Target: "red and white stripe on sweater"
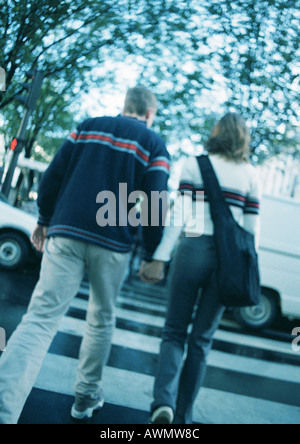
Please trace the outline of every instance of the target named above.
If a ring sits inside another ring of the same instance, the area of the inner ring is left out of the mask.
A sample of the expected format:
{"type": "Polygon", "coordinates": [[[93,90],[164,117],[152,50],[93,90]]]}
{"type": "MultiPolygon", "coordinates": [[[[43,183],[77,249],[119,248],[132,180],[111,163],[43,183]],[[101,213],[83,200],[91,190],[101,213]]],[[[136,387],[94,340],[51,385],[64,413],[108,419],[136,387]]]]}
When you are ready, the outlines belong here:
{"type": "MultiPolygon", "coordinates": [[[[155,260],[169,261],[180,236],[183,230],[187,236],[194,237],[198,237],[202,235],[213,235],[214,231],[213,223],[211,218],[209,204],[205,191],[202,177],[197,161],[195,157],[189,157],[184,163],[182,170],[178,196],[172,209],[168,217],[162,240],[153,257],[155,260]]],[[[210,155],[210,158],[226,200],[230,206],[233,215],[237,222],[247,230],[255,235],[257,248],[258,248],[260,228],[260,215],[259,215],[261,195],[261,186],[256,168],[247,162],[239,163],[229,161],[218,155],[210,155]]]]}

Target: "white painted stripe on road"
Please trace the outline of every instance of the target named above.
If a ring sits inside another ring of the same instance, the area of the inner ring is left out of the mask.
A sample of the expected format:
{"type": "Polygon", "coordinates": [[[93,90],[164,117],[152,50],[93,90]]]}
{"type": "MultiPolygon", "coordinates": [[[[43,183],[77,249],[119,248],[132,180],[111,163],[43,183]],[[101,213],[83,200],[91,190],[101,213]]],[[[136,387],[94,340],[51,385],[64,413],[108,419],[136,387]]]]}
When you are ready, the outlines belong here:
{"type": "Polygon", "coordinates": [[[259,376],[265,378],[270,378],[278,380],[293,382],[299,384],[299,367],[288,364],[272,362],[259,359],[252,358],[221,352],[216,350],[212,350],[208,358],[208,365],[225,370],[248,374],[259,376]]]}
{"type": "MultiPolygon", "coordinates": [[[[195,403],[194,418],[196,422],[220,424],[299,424],[300,408],[263,400],[216,390],[203,388],[200,393],[195,403]],[[237,417],[236,411],[240,412],[237,417]]],[[[103,386],[106,402],[120,406],[132,408],[144,411],[149,411],[152,400],[152,393],[154,378],[146,375],[110,367],[106,367],[103,376],[103,386]]],[[[44,390],[48,390],[60,394],[73,395],[78,361],[74,359],[48,353],[34,387],[44,390]]]]}
{"type": "MultiPolygon", "coordinates": [[[[118,346],[130,348],[136,350],[157,354],[159,351],[160,342],[160,338],[153,337],[138,333],[116,328],[114,332],[113,339],[113,344],[118,346]]],[[[77,319],[70,317],[64,317],[59,328],[59,332],[65,333],[73,335],[82,337],[84,335],[85,327],[85,321],[77,319]]]]}
{"type": "MultiPolygon", "coordinates": [[[[131,310],[129,310],[117,307],[116,310],[116,316],[121,319],[124,319],[137,322],[148,325],[159,327],[163,327],[165,323],[165,316],[160,316],[141,313],[131,310]]],[[[86,311],[88,305],[87,301],[82,299],[76,298],[71,302],[71,307],[86,311]]]]}
{"type": "Polygon", "coordinates": [[[131,305],[138,308],[143,308],[147,310],[152,310],[159,313],[163,316],[165,316],[166,312],[166,307],[163,305],[146,302],[142,301],[137,298],[133,298],[126,296],[128,295],[124,296],[120,295],[119,297],[118,295],[117,303],[123,303],[131,305]]]}
{"type": "MultiPolygon", "coordinates": [[[[153,300],[150,296],[141,298],[140,296],[133,291],[125,291],[121,290],[117,300],[119,302],[130,304],[137,307],[142,306],[147,309],[154,310],[160,312],[164,314],[166,313],[166,303],[159,303],[158,301],[152,302],[153,300]],[[148,301],[143,300],[147,299],[148,301]]],[[[89,297],[89,289],[86,287],[81,287],[79,293],[85,296],[89,297]]]]}
{"type": "MultiPolygon", "coordinates": [[[[246,357],[214,350],[212,350],[208,358],[208,365],[225,370],[233,371],[287,381],[299,383],[299,368],[295,366],[246,357]]],[[[161,339],[145,335],[116,328],[114,334],[112,343],[115,345],[136,350],[155,354],[159,354],[161,339]]],[[[58,331],[83,337],[85,326],[85,321],[68,317],[64,317],[58,331]]]]}
{"type": "Polygon", "coordinates": [[[222,330],[218,330],[216,333],[214,338],[220,340],[231,343],[236,344],[252,347],[269,351],[278,352],[290,355],[295,355],[295,353],[292,349],[291,344],[266,338],[247,335],[244,335],[240,333],[230,332],[222,330]]]}
{"type": "MultiPolygon", "coordinates": [[[[218,329],[214,337],[215,339],[235,344],[239,344],[243,346],[253,347],[273,352],[278,352],[293,356],[295,355],[290,343],[283,342],[261,337],[257,337],[234,332],[230,332],[218,329]]],[[[152,326],[163,328],[165,321],[165,316],[156,316],[135,312],[132,310],[126,310],[118,307],[116,313],[118,318],[133,321],[152,326]]],[[[76,298],[73,301],[71,306],[83,310],[87,310],[87,301],[76,298]]]]}

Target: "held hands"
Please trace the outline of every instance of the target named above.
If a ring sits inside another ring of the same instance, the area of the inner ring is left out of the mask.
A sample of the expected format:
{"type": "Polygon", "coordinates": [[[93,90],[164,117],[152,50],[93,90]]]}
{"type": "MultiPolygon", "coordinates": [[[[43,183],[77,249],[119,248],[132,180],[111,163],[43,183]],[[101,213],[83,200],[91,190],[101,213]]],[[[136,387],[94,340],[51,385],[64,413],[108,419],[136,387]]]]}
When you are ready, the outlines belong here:
{"type": "Polygon", "coordinates": [[[155,284],[161,281],[165,278],[165,263],[160,261],[153,261],[149,263],[144,261],[143,261],[140,268],[139,275],[140,279],[144,282],[152,284],[155,284]]]}
{"type": "Polygon", "coordinates": [[[43,253],[44,249],[45,242],[47,233],[48,232],[48,228],[44,226],[38,225],[37,225],[32,234],[31,239],[32,244],[33,244],[37,251],[43,253]]]}

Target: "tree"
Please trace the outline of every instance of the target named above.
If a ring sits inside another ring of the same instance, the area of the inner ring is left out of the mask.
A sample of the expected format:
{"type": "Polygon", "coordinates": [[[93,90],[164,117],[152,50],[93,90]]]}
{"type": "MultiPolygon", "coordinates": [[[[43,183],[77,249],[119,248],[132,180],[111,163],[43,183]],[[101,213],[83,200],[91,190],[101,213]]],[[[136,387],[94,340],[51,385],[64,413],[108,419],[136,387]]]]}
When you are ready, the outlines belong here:
{"type": "MultiPolygon", "coordinates": [[[[169,12],[174,10],[179,18],[181,11],[185,17],[186,2],[151,0],[108,0],[99,2],[95,0],[65,0],[59,1],[33,0],[26,2],[19,0],[9,0],[2,4],[0,45],[2,49],[1,64],[6,70],[6,92],[0,94],[0,108],[7,123],[2,127],[7,133],[7,137],[11,138],[15,129],[15,118],[16,113],[14,109],[17,105],[15,98],[19,91],[24,72],[29,69],[36,68],[43,71],[51,84],[51,89],[48,82],[44,89],[43,98],[48,91],[55,91],[60,100],[40,100],[30,133],[35,137],[26,142],[29,147],[45,124],[45,120],[51,111],[51,102],[57,111],[56,118],[64,111],[88,84],[88,74],[94,67],[103,64],[109,57],[115,62],[124,59],[126,54],[145,53],[145,41],[147,45],[147,51],[158,58],[159,50],[158,43],[162,37],[171,41],[173,37],[171,32],[161,34],[160,25],[169,12]]],[[[17,108],[17,113],[21,114],[22,110],[17,108]]],[[[106,79],[100,79],[104,84],[106,79]]]]}
{"type": "MultiPolygon", "coordinates": [[[[191,137],[192,143],[203,143],[214,121],[227,111],[235,110],[241,113],[247,120],[252,129],[252,151],[254,160],[261,162],[267,157],[286,152],[299,157],[299,142],[297,138],[297,122],[299,114],[299,71],[296,66],[299,44],[299,13],[294,2],[283,0],[205,0],[200,3],[192,2],[194,9],[193,20],[187,21],[185,29],[179,27],[177,31],[178,42],[176,47],[166,47],[164,63],[158,64],[152,59],[152,70],[148,70],[149,76],[155,81],[155,88],[161,91],[161,100],[167,110],[164,114],[165,122],[163,129],[180,146],[191,137]]],[[[147,74],[142,72],[141,79],[147,74]]]]}
{"type": "Polygon", "coordinates": [[[227,107],[234,107],[248,116],[253,128],[253,151],[259,158],[263,159],[269,155],[278,155],[282,150],[297,154],[297,120],[299,113],[299,71],[297,72],[295,63],[299,46],[299,12],[294,1],[287,0],[260,0],[226,1],[221,2],[212,1],[209,10],[219,24],[218,34],[222,36],[223,44],[218,47],[218,57],[226,80],[228,91],[227,107]]]}
{"type": "MultiPolygon", "coordinates": [[[[81,92],[89,88],[94,69],[110,60],[118,82],[118,62],[124,60],[138,67],[140,81],[158,92],[161,105],[156,126],[176,154],[189,153],[206,139],[213,124],[226,111],[235,109],[244,115],[253,129],[253,158],[258,161],[283,151],[297,155],[296,117],[299,112],[299,77],[295,67],[298,45],[299,12],[291,0],[170,0],[87,0],[37,1],[8,0],[2,5],[0,45],[3,50],[1,65],[7,70],[7,92],[1,93],[0,108],[9,123],[16,107],[15,98],[24,70],[35,67],[45,71],[47,79],[31,130],[31,145],[40,134],[52,137],[69,129],[70,119],[66,118],[66,113],[72,113],[72,103],[80,104],[81,92]]],[[[106,72],[97,81],[101,90],[105,92],[106,72]]],[[[13,131],[10,122],[6,127],[11,138],[13,131]]]]}

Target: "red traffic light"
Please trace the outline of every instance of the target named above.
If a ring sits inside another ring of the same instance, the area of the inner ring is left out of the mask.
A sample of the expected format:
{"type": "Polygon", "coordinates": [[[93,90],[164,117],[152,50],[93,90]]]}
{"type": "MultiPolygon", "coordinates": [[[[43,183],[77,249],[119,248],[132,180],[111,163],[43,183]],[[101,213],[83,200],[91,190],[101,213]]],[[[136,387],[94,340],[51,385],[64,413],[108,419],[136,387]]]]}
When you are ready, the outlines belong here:
{"type": "Polygon", "coordinates": [[[16,138],[14,138],[11,143],[10,149],[11,151],[15,151],[15,150],[17,146],[18,142],[16,138]]]}

